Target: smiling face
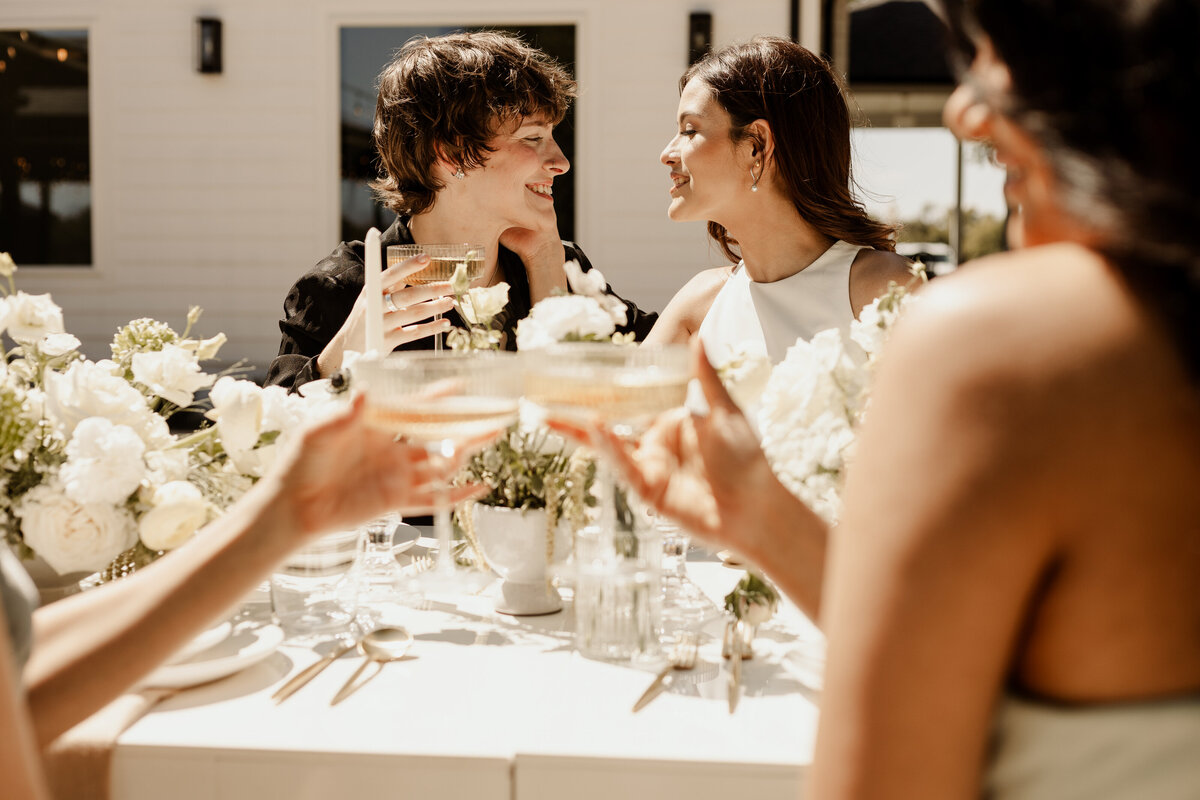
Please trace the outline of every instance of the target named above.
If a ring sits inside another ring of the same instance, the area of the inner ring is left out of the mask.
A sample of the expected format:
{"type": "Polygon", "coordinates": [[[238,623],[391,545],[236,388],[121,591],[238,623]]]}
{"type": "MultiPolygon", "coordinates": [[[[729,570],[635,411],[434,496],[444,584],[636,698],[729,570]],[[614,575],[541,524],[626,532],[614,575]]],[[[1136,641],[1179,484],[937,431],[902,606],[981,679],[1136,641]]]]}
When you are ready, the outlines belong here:
{"type": "Polygon", "coordinates": [[[447,189],[461,189],[464,196],[469,196],[472,212],[504,228],[515,227],[537,229],[556,221],[552,186],[554,178],[565,173],[571,167],[553,137],[553,126],[542,116],[530,116],[502,125],[488,144],[492,150],[482,168],[470,170],[463,182],[451,177],[446,181],[447,189]]]}
{"type": "Polygon", "coordinates": [[[976,41],[976,55],[962,84],[957,87],[945,104],[942,117],[945,124],[959,139],[985,141],[993,148],[996,160],[1006,171],[1004,190],[1007,203],[1019,220],[1019,239],[1029,246],[1068,239],[1076,240],[1089,238],[1079,223],[1071,219],[1062,207],[1056,178],[1041,145],[1022,127],[998,108],[1012,90],[1011,74],[987,38],[976,41]]]}
{"type": "Polygon", "coordinates": [[[726,224],[723,220],[735,204],[743,200],[753,181],[749,170],[754,163],[750,143],[735,144],[731,137],[732,118],[718,103],[708,85],[694,78],[682,90],[678,111],[678,131],[661,154],[660,161],[670,169],[668,217],[677,221],[705,220],[726,224]]]}

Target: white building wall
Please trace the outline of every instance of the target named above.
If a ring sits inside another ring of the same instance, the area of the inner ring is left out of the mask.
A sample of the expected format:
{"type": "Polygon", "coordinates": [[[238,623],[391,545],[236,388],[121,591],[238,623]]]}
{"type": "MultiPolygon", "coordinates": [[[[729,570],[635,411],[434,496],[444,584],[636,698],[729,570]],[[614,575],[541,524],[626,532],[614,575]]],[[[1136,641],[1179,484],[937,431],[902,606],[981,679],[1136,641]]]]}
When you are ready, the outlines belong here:
{"type": "Polygon", "coordinates": [[[711,11],[716,46],[763,33],[787,35],[789,0],[452,0],[437,4],[407,0],[5,0],[0,6],[0,28],[85,28],[89,29],[94,267],[90,268],[27,268],[20,273],[20,286],[28,292],[51,292],[65,311],[67,328],[81,338],[90,357],[104,356],[115,327],[136,316],[152,316],[181,327],[189,304],[205,308],[200,334],[227,333],[226,359],[245,359],[261,371],[276,352],[282,299],[293,280],[338,243],[338,30],[341,25],[576,23],[580,96],[577,113],[577,239],[618,290],[648,308],[659,309],[695,270],[722,262],[700,224],[670,223],[665,216],[667,180],[657,157],[674,130],[678,77],[685,67],[688,13],[711,11]],[[224,73],[201,75],[192,67],[195,17],[216,16],[223,21],[224,73]]]}

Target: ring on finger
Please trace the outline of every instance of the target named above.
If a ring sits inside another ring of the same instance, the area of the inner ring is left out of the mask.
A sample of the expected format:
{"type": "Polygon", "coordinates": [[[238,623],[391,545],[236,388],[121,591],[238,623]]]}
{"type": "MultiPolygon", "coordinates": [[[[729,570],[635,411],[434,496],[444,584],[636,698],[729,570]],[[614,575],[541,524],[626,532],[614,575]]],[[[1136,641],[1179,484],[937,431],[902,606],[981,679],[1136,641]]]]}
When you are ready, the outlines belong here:
{"type": "Polygon", "coordinates": [[[400,309],[396,305],[393,299],[393,293],[389,293],[385,295],[385,305],[388,311],[392,313],[397,313],[400,309]]]}

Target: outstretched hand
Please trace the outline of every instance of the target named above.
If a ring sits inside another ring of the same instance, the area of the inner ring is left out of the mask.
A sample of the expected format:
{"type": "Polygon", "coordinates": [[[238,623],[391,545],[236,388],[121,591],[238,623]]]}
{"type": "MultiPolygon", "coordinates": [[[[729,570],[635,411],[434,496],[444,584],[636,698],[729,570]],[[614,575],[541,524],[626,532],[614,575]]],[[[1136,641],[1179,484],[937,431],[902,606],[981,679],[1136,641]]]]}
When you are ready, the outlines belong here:
{"type": "MultiPolygon", "coordinates": [[[[466,457],[495,437],[483,437],[460,446],[454,460],[429,455],[424,447],[394,440],[393,435],[367,425],[364,418],[363,396],[354,399],[346,413],[317,425],[305,432],[278,471],[281,496],[292,510],[303,535],[348,528],[388,512],[426,513],[433,509],[438,489],[447,483],[466,457]]],[[[450,503],[460,503],[485,493],[488,488],[477,483],[450,488],[447,493],[450,503]]]]}
{"type": "Polygon", "coordinates": [[[698,341],[693,346],[693,369],[709,405],[709,414],[701,416],[680,407],[660,416],[636,444],[624,440],[600,425],[584,428],[556,419],[552,426],[601,450],[612,461],[629,485],[660,512],[672,518],[708,542],[741,551],[748,543],[744,538],[761,533],[766,512],[763,502],[763,488],[770,483],[778,484],[750,424],[725,389],[698,341]]]}

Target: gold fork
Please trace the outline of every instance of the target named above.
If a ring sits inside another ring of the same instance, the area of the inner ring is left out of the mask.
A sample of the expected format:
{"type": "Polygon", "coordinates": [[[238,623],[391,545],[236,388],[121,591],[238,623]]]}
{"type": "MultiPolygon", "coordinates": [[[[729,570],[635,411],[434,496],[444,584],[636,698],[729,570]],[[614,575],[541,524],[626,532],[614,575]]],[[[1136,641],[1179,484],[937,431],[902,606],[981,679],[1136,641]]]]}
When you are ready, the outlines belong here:
{"type": "Polygon", "coordinates": [[[652,683],[633,706],[633,713],[641,710],[666,689],[675,671],[692,670],[695,666],[698,649],[698,637],[694,632],[686,631],[679,634],[670,655],[670,662],[656,677],[652,683]]]}

